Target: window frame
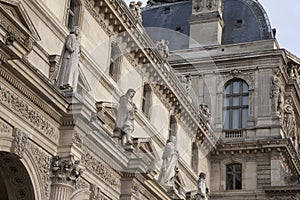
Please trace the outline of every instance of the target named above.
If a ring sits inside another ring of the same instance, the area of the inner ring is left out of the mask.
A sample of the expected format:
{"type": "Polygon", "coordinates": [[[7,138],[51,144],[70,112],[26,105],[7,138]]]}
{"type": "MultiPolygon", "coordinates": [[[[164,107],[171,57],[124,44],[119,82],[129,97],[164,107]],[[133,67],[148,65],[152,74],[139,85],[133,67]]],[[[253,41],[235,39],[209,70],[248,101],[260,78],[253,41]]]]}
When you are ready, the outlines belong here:
{"type": "Polygon", "coordinates": [[[242,190],[243,188],[243,165],[240,163],[229,163],[231,164],[226,164],[225,167],[226,185],[225,186],[227,191],[234,190],[242,190]],[[229,185],[228,183],[229,179],[229,175],[232,176],[232,183],[229,185]],[[239,187],[237,187],[237,177],[239,177],[240,181],[239,187]],[[230,167],[232,167],[233,170],[229,172],[228,169],[230,167]],[[241,171],[237,171],[237,168],[241,169],[239,170],[241,171]],[[230,187],[228,186],[232,186],[232,188],[230,187]]]}
{"type": "Polygon", "coordinates": [[[150,110],[152,103],[152,91],[151,87],[149,83],[144,83],[143,88],[142,95],[141,110],[145,116],[149,119],[150,119],[150,110]]]}
{"type": "Polygon", "coordinates": [[[239,130],[247,128],[247,123],[249,112],[249,86],[246,81],[242,80],[244,79],[239,79],[235,78],[237,79],[232,79],[227,82],[223,90],[223,100],[222,104],[223,116],[223,130],[239,130]],[[235,112],[238,111],[237,120],[238,118],[238,123],[236,126],[234,123],[234,119],[235,115],[234,112],[235,112]],[[235,88],[234,83],[238,83],[238,92],[234,92],[235,88]],[[243,101],[244,97],[246,97],[247,101],[248,102],[243,101]],[[234,100],[238,100],[238,104],[235,103],[234,100]],[[229,91],[227,93],[227,91],[228,86],[229,87],[229,91]],[[243,116],[244,112],[247,114],[243,116]],[[226,119],[228,119],[228,123],[227,121],[226,119]],[[246,87],[246,89],[243,88],[246,87]]]}
{"type": "Polygon", "coordinates": [[[67,10],[65,23],[69,30],[72,30],[74,26],[79,26],[80,22],[81,9],[81,5],[80,0],[69,0],[67,3],[67,10]],[[72,19],[70,22],[70,17],[72,17],[72,19]]]}
{"type": "Polygon", "coordinates": [[[111,45],[110,54],[110,58],[108,70],[108,74],[111,76],[116,83],[119,79],[120,73],[120,67],[122,62],[122,58],[121,51],[118,45],[114,42],[112,42],[111,45]]]}

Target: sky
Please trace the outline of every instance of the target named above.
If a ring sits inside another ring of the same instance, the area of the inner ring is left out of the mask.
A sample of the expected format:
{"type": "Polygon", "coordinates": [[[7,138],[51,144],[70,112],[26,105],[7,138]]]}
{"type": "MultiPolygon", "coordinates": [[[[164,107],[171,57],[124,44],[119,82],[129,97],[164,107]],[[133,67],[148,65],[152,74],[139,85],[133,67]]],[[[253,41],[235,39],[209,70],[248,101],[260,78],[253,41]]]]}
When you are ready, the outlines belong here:
{"type": "MultiPolygon", "coordinates": [[[[284,48],[300,58],[300,0],[257,0],[259,1],[267,13],[272,28],[276,28],[277,32],[276,34],[276,38],[279,44],[280,48],[284,48]]],[[[147,0],[143,0],[143,6],[147,5],[146,4],[147,0]]],[[[133,0],[125,0],[127,3],[133,0]]]]}
{"type": "Polygon", "coordinates": [[[272,28],[276,28],[277,32],[276,34],[276,38],[280,46],[280,48],[284,48],[300,58],[300,1],[298,0],[257,0],[261,3],[268,15],[272,28]]]}

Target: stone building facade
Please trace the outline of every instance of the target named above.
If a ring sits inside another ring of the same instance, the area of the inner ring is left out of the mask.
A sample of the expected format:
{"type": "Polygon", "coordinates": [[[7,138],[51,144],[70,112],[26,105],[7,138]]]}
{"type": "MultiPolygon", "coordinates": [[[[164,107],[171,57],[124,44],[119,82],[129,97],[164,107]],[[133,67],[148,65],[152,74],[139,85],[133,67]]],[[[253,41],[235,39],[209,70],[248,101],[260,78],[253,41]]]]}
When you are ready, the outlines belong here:
{"type": "Polygon", "coordinates": [[[143,12],[143,23],[150,36],[154,40],[169,40],[171,52],[168,60],[178,77],[190,76],[192,88],[188,93],[193,102],[203,108],[203,104],[211,117],[210,121],[215,134],[219,139],[217,146],[208,156],[210,163],[209,171],[211,199],[300,199],[299,170],[299,92],[298,74],[299,68],[299,58],[288,51],[279,47],[275,37],[276,31],[271,28],[267,15],[258,1],[252,0],[197,0],[193,1],[179,1],[175,2],[155,1],[150,2],[143,12]]]}
{"type": "Polygon", "coordinates": [[[198,189],[197,181],[200,172],[206,173],[209,199],[299,199],[299,177],[300,171],[299,148],[299,58],[284,49],[280,49],[261,6],[254,0],[239,0],[239,6],[233,6],[232,0],[220,0],[165,2],[149,1],[149,5],[141,12],[141,4],[133,2],[129,7],[121,0],[0,0],[0,175],[0,199],[73,200],[194,199],[198,189]],[[70,88],[56,86],[62,51],[66,39],[75,25],[81,29],[77,40],[81,45],[76,85],[70,88]],[[119,99],[130,88],[135,90],[133,101],[136,106],[132,144],[128,148],[114,130],[119,99]],[[178,138],[175,144],[179,157],[172,187],[165,187],[158,182],[164,149],[171,136],[178,138]],[[227,15],[246,4],[254,16],[245,18],[227,15]],[[155,26],[149,20],[157,17],[165,17],[159,19],[166,24],[155,26]],[[175,24],[172,17],[187,8],[175,24]]]}
{"type": "Polygon", "coordinates": [[[208,172],[209,160],[205,157],[193,157],[195,161],[201,160],[201,165],[195,164],[191,167],[193,153],[192,146],[199,146],[204,153],[215,147],[217,140],[203,114],[191,102],[187,97],[186,92],[164,58],[147,35],[141,23],[140,3],[134,4],[134,9],[130,10],[124,1],[96,0],[0,0],[0,59],[0,169],[0,199],[68,200],[131,199],[184,199],[187,191],[197,190],[198,171],[208,172]],[[135,91],[134,102],[137,108],[134,117],[134,131],[132,135],[132,146],[124,146],[119,136],[114,133],[116,116],[119,99],[130,87],[135,91]],[[157,181],[161,166],[164,147],[171,136],[178,138],[175,147],[179,157],[176,172],[172,179],[172,187],[165,188],[157,181]],[[76,68],[71,76],[75,80],[69,85],[57,85],[62,59],[69,59],[74,51],[68,44],[71,39],[78,42],[76,51],[80,56],[78,61],[64,66],[76,68]],[[62,50],[68,49],[69,54],[61,54],[62,50]],[[80,27],[72,32],[74,26],[80,27]]]}

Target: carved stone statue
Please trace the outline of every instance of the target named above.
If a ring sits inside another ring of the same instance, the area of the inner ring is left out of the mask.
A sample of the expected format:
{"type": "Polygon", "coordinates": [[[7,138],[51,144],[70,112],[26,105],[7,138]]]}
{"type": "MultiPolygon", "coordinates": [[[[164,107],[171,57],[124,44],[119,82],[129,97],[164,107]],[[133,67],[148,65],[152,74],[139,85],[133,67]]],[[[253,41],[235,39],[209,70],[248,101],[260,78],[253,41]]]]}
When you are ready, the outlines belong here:
{"type": "Polygon", "coordinates": [[[134,115],[137,109],[134,103],[133,102],[133,98],[136,92],[132,89],[128,89],[128,90],[125,95],[121,96],[119,103],[119,105],[117,111],[116,122],[114,131],[120,131],[122,136],[122,138],[124,134],[126,139],[126,144],[131,145],[132,145],[132,133],[134,130],[134,115]]]}
{"type": "Polygon", "coordinates": [[[195,200],[207,200],[207,194],[209,190],[208,189],[206,183],[206,174],[202,172],[201,172],[199,176],[198,183],[198,189],[197,194],[195,200]]]}
{"type": "Polygon", "coordinates": [[[174,179],[178,170],[178,164],[179,154],[177,150],[175,148],[176,138],[175,136],[171,136],[166,145],[162,156],[163,161],[162,165],[158,179],[158,182],[162,185],[166,187],[174,187],[174,179]]]}
{"type": "Polygon", "coordinates": [[[202,103],[199,105],[199,109],[202,114],[206,117],[207,121],[209,121],[211,116],[209,109],[207,104],[202,103]]]}
{"type": "Polygon", "coordinates": [[[192,81],[191,74],[187,74],[189,75],[182,75],[181,80],[182,83],[187,92],[189,93],[192,88],[192,81]]]}
{"type": "Polygon", "coordinates": [[[279,78],[280,71],[278,70],[272,77],[272,89],[271,87],[272,93],[271,92],[272,100],[272,104],[274,112],[281,112],[282,110],[283,97],[282,92],[282,84],[279,78]]]}
{"type": "Polygon", "coordinates": [[[162,56],[164,60],[168,60],[167,59],[169,55],[169,49],[168,44],[169,46],[169,41],[167,40],[165,40],[161,39],[163,40],[158,40],[156,43],[156,47],[158,51],[162,56]]]}
{"type": "Polygon", "coordinates": [[[138,1],[136,4],[135,1],[131,1],[129,4],[129,8],[131,11],[133,15],[137,20],[137,21],[141,23],[142,22],[142,18],[141,11],[142,1],[138,1]]]}
{"type": "Polygon", "coordinates": [[[296,122],[294,110],[292,105],[292,101],[291,99],[287,99],[283,107],[284,113],[284,118],[283,122],[284,128],[286,132],[286,136],[295,139],[296,135],[296,122]]]}
{"type": "Polygon", "coordinates": [[[70,32],[65,41],[62,51],[59,63],[59,67],[56,79],[56,85],[61,89],[73,89],[73,91],[77,91],[76,90],[78,79],[78,66],[81,49],[80,43],[78,42],[77,37],[79,35],[80,31],[79,27],[75,26],[70,32]]]}

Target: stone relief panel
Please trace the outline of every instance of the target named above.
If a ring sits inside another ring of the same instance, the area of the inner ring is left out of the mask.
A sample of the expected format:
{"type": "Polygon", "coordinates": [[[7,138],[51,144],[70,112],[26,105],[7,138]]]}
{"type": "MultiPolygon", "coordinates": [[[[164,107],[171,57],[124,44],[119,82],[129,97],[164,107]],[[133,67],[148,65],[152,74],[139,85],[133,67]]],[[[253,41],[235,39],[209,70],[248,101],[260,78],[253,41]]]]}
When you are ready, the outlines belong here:
{"type": "Polygon", "coordinates": [[[12,133],[13,129],[13,128],[0,118],[0,133],[3,134],[7,134],[12,133]]]}
{"type": "Polygon", "coordinates": [[[86,153],[83,158],[83,163],[85,167],[98,175],[100,179],[107,183],[108,184],[113,188],[117,190],[121,189],[120,188],[120,181],[119,177],[117,177],[116,173],[104,164],[103,163],[99,161],[90,154],[88,153],[86,153]]]}
{"type": "Polygon", "coordinates": [[[58,139],[59,133],[57,128],[48,121],[37,111],[27,104],[27,103],[14,93],[3,85],[1,83],[0,86],[0,103],[4,105],[13,111],[13,112],[21,117],[48,137],[51,138],[56,142],[58,139]]]}
{"type": "Polygon", "coordinates": [[[47,198],[48,200],[50,193],[50,183],[51,185],[50,176],[50,172],[51,156],[45,151],[36,145],[30,142],[27,144],[27,148],[33,157],[37,166],[38,166],[38,175],[39,173],[42,181],[43,188],[40,189],[43,190],[45,195],[47,198]]]}
{"type": "Polygon", "coordinates": [[[13,148],[13,152],[20,157],[22,157],[24,150],[25,149],[28,142],[28,135],[24,132],[19,129],[15,129],[13,145],[12,144],[13,148]]]}

